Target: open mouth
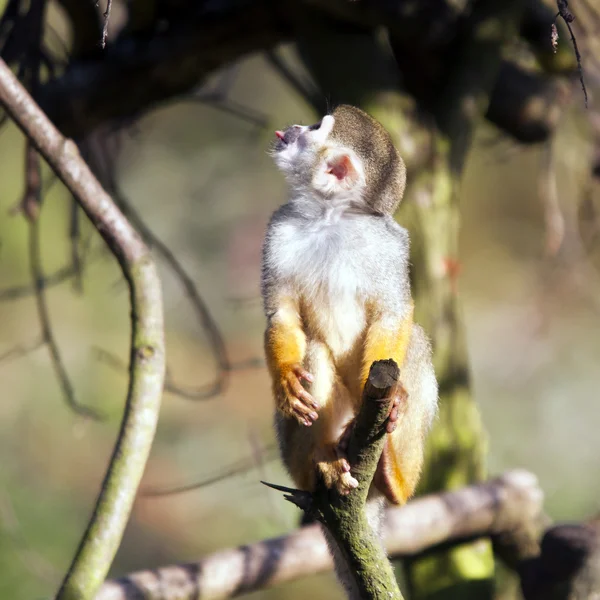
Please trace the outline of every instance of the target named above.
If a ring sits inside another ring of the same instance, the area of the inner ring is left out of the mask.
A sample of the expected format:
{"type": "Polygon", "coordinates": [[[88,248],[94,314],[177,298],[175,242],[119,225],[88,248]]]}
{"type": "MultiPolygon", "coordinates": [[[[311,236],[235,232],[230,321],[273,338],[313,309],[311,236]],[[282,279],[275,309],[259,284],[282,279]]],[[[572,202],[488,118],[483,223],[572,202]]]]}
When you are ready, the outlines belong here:
{"type": "Polygon", "coordinates": [[[275,149],[276,151],[280,151],[297,140],[301,133],[302,128],[298,125],[294,125],[290,127],[283,131],[275,131],[276,140],[275,149]]]}

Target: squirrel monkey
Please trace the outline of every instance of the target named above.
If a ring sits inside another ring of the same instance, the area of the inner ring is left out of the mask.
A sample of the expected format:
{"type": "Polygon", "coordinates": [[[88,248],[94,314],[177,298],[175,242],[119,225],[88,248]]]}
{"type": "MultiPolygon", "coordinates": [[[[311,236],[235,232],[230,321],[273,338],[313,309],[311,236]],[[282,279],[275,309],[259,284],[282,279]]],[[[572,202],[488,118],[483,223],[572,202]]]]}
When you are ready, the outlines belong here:
{"type": "Polygon", "coordinates": [[[386,497],[391,503],[402,504],[413,494],[421,471],[425,436],[436,412],[438,392],[431,359],[430,345],[422,329],[413,322],[413,306],[408,273],[409,235],[391,216],[403,197],[406,177],[405,166],[387,131],[378,122],[360,109],[344,104],[313,126],[294,125],[278,132],[272,156],[286,178],[290,192],[289,200],[274,213],[268,225],[263,251],[261,286],[267,322],[265,349],[276,405],[276,426],[282,458],[297,487],[312,491],[319,473],[327,486],[345,495],[358,485],[344,451],[344,441],[362,400],[362,391],[373,361],[393,358],[400,368],[401,383],[387,422],[387,438],[370,493],[386,497]]]}

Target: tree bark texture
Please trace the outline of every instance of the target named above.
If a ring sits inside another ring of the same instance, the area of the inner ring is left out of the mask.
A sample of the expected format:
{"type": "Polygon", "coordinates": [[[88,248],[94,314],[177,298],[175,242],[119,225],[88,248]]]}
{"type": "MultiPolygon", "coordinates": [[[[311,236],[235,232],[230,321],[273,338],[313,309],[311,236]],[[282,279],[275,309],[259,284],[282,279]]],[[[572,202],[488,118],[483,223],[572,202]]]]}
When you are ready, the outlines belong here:
{"type": "MultiPolygon", "coordinates": [[[[155,570],[140,571],[105,583],[94,600],[212,600],[236,597],[331,569],[333,565],[320,525],[315,524],[300,528],[287,535],[231,549],[222,550],[195,563],[168,566],[155,570]]],[[[443,547],[482,537],[503,537],[506,541],[532,527],[538,520],[542,509],[543,494],[534,475],[524,471],[511,471],[496,479],[443,494],[426,496],[414,500],[402,507],[387,510],[384,528],[384,539],[389,556],[396,558],[419,555],[443,547]]]]}

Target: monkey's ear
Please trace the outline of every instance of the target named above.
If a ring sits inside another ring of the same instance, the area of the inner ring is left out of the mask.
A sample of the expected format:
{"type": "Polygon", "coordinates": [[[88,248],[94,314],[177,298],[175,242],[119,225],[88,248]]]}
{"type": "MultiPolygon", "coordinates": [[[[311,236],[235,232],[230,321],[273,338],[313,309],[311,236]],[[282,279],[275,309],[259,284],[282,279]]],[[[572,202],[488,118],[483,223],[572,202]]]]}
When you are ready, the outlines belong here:
{"type": "Polygon", "coordinates": [[[354,179],[358,179],[358,173],[349,154],[341,153],[327,159],[327,173],[328,173],[336,177],[340,182],[349,178],[354,179]]]}
{"type": "Polygon", "coordinates": [[[361,170],[356,156],[345,150],[330,150],[324,155],[321,167],[318,171],[316,179],[314,183],[317,187],[326,192],[333,193],[337,190],[349,190],[355,187],[361,181],[361,170]]]}

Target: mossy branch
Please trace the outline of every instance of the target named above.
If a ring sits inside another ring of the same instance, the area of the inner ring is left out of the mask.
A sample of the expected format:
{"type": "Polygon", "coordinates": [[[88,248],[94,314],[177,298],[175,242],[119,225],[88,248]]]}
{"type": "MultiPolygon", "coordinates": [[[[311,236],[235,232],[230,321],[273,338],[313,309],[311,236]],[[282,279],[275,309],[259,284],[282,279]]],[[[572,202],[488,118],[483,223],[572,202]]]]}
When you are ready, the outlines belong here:
{"type": "Polygon", "coordinates": [[[373,362],[364,390],[362,404],[348,443],[348,459],[352,467],[352,473],[359,483],[359,487],[346,496],[340,495],[336,490],[328,489],[321,480],[313,493],[272,486],[287,493],[285,498],[316,517],[330,532],[337,544],[349,570],[355,580],[356,588],[362,598],[369,600],[402,600],[402,595],[381,541],[367,520],[366,503],[369,491],[385,441],[385,424],[390,412],[393,393],[399,380],[399,369],[393,359],[373,362]]]}
{"type": "Polygon", "coordinates": [[[122,537],[151,447],[157,422],[165,372],[165,356],[161,284],[155,265],[146,246],[104,190],[81,157],[74,142],[63,137],[15,77],[4,61],[0,60],[0,103],[74,196],[119,262],[130,291],[132,329],[131,334],[130,378],[124,415],[116,444],[94,511],[73,562],[58,593],[59,600],[87,600],[93,598],[105,578],[122,537]]]}
{"type": "MultiPolygon", "coordinates": [[[[495,479],[442,494],[435,494],[412,500],[407,505],[387,509],[383,532],[386,548],[392,558],[415,556],[489,536],[497,541],[496,547],[502,546],[502,555],[512,569],[531,558],[531,550],[540,535],[533,532],[542,512],[543,494],[536,477],[525,471],[515,469],[495,479]],[[523,532],[532,532],[533,537],[529,541],[523,532]]],[[[238,547],[223,549],[190,564],[166,565],[156,569],[139,571],[105,583],[94,600],[213,600],[236,597],[324,572],[332,568],[332,560],[321,527],[316,524],[299,528],[283,536],[259,541],[238,547]]]]}

